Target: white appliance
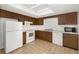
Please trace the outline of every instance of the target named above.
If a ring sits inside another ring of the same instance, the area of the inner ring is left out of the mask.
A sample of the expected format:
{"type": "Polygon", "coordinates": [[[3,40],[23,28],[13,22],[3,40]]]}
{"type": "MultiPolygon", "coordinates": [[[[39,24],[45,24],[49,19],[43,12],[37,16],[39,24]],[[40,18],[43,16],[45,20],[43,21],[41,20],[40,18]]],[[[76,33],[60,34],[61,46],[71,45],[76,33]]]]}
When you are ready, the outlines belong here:
{"type": "Polygon", "coordinates": [[[35,31],[33,30],[29,30],[27,31],[26,32],[26,43],[29,43],[35,40],[35,31]]]}
{"type": "Polygon", "coordinates": [[[29,43],[35,40],[35,30],[33,26],[29,24],[32,24],[32,22],[25,21],[24,23],[23,30],[25,33],[26,31],[26,43],[29,43]]]}
{"type": "Polygon", "coordinates": [[[21,22],[9,21],[5,21],[5,37],[6,35],[5,42],[5,52],[7,53],[12,51],[20,47],[22,47],[22,41],[23,43],[22,38],[22,23],[21,22]]]}
{"type": "Polygon", "coordinates": [[[6,36],[5,43],[5,52],[7,53],[12,51],[20,47],[22,47],[22,41],[23,43],[22,38],[22,23],[20,22],[7,21],[5,23],[5,29],[6,27],[5,32],[6,30],[5,34],[6,36]]]}
{"type": "Polygon", "coordinates": [[[20,47],[22,47],[23,44],[21,43],[23,42],[22,39],[22,22],[13,21],[7,20],[9,21],[2,21],[3,23],[3,40],[2,38],[3,43],[3,47],[5,51],[5,53],[8,53],[20,47]]]}
{"type": "Polygon", "coordinates": [[[4,48],[3,47],[3,23],[1,19],[0,20],[0,49],[4,48]]]}
{"type": "Polygon", "coordinates": [[[63,33],[56,31],[54,31],[53,34],[53,40],[52,40],[54,44],[56,44],[62,46],[63,46],[63,33]]]}

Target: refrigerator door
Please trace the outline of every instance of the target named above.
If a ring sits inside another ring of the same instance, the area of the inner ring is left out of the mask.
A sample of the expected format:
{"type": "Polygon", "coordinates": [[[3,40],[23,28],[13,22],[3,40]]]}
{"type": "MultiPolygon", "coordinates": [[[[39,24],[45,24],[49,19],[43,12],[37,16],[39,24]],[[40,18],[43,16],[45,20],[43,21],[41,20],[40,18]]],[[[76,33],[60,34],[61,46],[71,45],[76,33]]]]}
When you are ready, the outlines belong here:
{"type": "Polygon", "coordinates": [[[4,50],[5,48],[5,53],[8,53],[20,47],[22,47],[22,23],[21,22],[7,21],[5,23],[5,42],[4,47],[5,45],[4,50]]]}
{"type": "Polygon", "coordinates": [[[22,30],[22,22],[9,21],[5,21],[6,29],[6,31],[11,31],[22,30]]]}
{"type": "Polygon", "coordinates": [[[0,49],[4,48],[3,47],[3,22],[4,21],[0,20],[0,49]]]}
{"type": "Polygon", "coordinates": [[[6,36],[5,45],[5,53],[8,53],[20,47],[22,47],[22,31],[15,31],[13,32],[6,32],[6,36]]]}

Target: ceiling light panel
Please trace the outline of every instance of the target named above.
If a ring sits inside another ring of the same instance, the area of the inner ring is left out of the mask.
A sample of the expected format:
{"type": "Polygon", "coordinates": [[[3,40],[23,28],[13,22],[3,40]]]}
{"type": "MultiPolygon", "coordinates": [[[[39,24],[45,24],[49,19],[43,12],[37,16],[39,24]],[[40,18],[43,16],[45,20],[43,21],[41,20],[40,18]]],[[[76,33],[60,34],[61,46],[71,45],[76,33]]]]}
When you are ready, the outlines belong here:
{"type": "Polygon", "coordinates": [[[42,9],[48,8],[48,5],[46,4],[38,4],[30,9],[34,10],[33,11],[37,12],[42,9]]]}
{"type": "Polygon", "coordinates": [[[21,4],[25,7],[30,8],[38,4],[21,4]]]}
{"type": "Polygon", "coordinates": [[[53,13],[55,12],[50,9],[50,8],[47,8],[43,9],[37,12],[39,15],[40,17],[40,15],[44,15],[52,13],[53,13]]]}
{"type": "Polygon", "coordinates": [[[40,6],[40,4],[37,4],[33,6],[30,8],[32,9],[40,6]]]}

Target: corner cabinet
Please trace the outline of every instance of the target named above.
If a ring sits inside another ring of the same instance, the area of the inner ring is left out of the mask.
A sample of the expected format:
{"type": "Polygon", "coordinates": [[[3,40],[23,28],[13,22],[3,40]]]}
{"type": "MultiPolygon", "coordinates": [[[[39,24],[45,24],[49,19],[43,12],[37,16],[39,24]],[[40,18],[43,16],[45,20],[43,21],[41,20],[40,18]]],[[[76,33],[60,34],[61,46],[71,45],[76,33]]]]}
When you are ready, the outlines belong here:
{"type": "Polygon", "coordinates": [[[73,12],[71,13],[63,14],[58,16],[59,21],[58,22],[59,25],[76,25],[77,23],[77,12],[73,12]]]}
{"type": "Polygon", "coordinates": [[[63,46],[71,48],[78,50],[78,35],[76,34],[70,34],[64,33],[63,36],[63,46]]]}

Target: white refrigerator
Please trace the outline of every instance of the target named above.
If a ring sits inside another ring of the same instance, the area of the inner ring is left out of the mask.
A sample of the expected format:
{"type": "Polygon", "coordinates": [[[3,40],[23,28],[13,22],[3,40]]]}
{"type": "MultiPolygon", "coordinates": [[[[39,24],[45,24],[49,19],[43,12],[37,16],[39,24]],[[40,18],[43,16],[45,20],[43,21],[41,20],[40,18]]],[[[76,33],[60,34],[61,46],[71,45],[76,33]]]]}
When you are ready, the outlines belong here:
{"type": "Polygon", "coordinates": [[[22,22],[10,21],[5,21],[4,26],[4,41],[3,39],[4,43],[4,47],[5,53],[8,53],[20,47],[22,47],[23,43],[22,38],[22,22]]]}

